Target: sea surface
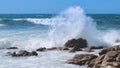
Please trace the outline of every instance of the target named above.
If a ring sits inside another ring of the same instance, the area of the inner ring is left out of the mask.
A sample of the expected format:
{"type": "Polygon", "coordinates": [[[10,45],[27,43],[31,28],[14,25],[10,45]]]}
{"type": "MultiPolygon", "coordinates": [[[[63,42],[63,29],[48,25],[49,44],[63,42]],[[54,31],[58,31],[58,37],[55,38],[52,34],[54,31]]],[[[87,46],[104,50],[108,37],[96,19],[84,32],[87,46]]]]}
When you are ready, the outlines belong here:
{"type": "Polygon", "coordinates": [[[48,47],[46,48],[53,47],[60,47],[64,46],[65,42],[73,38],[82,38],[87,39],[88,43],[89,46],[93,45],[108,46],[106,47],[117,45],[119,44],[119,42],[115,42],[120,40],[120,14],[85,14],[85,12],[79,7],[72,7],[70,8],[69,8],[59,14],[0,14],[0,59],[0,68],[45,68],[69,68],[79,68],[79,66],[75,65],[65,64],[64,62],[68,59],[72,58],[75,54],[71,54],[65,51],[66,52],[56,51],[44,52],[39,53],[39,56],[37,57],[28,57],[14,58],[9,56],[5,56],[5,54],[10,50],[6,50],[5,48],[12,47],[18,47],[21,51],[21,49],[25,49],[31,51],[35,50],[40,47],[48,47]]]}

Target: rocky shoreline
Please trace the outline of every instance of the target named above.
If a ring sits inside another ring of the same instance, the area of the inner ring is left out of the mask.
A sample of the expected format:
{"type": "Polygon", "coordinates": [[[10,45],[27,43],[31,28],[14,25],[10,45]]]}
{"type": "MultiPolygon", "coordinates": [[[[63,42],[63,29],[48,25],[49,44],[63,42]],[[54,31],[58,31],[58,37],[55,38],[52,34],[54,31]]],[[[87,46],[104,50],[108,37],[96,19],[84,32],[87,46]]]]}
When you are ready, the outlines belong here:
{"type": "MultiPolygon", "coordinates": [[[[93,52],[95,48],[96,49],[101,49],[101,52],[100,50],[99,55],[89,54],[76,54],[73,58],[68,60],[67,58],[66,60],[68,61],[65,61],[66,64],[70,64],[81,65],[79,66],[83,65],[87,65],[88,67],[95,68],[108,68],[106,67],[115,68],[119,68],[120,66],[120,45],[114,46],[109,48],[105,48],[101,46],[92,46],[88,47],[87,40],[81,38],[79,39],[75,39],[69,40],[65,43],[64,47],[55,47],[49,48],[41,47],[37,49],[35,50],[37,51],[32,51],[30,52],[26,50],[21,50],[17,52],[8,52],[7,54],[8,56],[17,57],[32,56],[38,56],[38,52],[43,52],[56,50],[59,51],[68,51],[70,53],[74,53],[78,51],[89,52],[93,52]]],[[[13,47],[6,48],[9,50],[18,49],[20,48],[14,47],[13,47]]]]}

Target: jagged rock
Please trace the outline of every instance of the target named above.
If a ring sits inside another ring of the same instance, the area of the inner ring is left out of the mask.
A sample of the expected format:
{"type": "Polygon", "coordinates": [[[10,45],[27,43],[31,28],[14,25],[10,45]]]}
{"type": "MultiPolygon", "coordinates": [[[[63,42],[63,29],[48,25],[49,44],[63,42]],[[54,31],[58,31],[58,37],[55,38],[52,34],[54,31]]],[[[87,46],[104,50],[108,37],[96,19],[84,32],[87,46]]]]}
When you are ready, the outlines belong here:
{"type": "Polygon", "coordinates": [[[9,47],[6,49],[19,49],[16,47],[9,47]]]}
{"type": "Polygon", "coordinates": [[[81,38],[79,39],[75,39],[69,40],[65,43],[65,47],[71,47],[69,48],[75,47],[82,48],[87,47],[87,41],[81,38]]]}
{"type": "Polygon", "coordinates": [[[114,46],[109,48],[105,48],[102,50],[101,51],[99,54],[100,55],[106,54],[107,52],[112,51],[120,51],[120,45],[116,45],[118,46],[114,46]]]}
{"type": "Polygon", "coordinates": [[[96,58],[97,58],[97,56],[92,54],[78,54],[76,55],[75,55],[73,59],[68,60],[66,63],[71,64],[82,65],[86,65],[90,63],[91,61],[92,60],[96,58]]]}
{"type": "Polygon", "coordinates": [[[40,48],[35,51],[43,51],[41,52],[46,51],[46,48],[45,47],[41,48],[43,47],[40,48]]]}
{"type": "Polygon", "coordinates": [[[98,57],[95,55],[96,56],[92,55],[84,54],[79,55],[75,55],[75,57],[74,58],[67,61],[66,63],[71,64],[84,65],[88,65],[88,67],[97,68],[108,68],[106,67],[110,68],[108,67],[113,68],[120,68],[120,53],[119,46],[113,46],[115,47],[107,48],[102,50],[100,55],[98,57]]]}

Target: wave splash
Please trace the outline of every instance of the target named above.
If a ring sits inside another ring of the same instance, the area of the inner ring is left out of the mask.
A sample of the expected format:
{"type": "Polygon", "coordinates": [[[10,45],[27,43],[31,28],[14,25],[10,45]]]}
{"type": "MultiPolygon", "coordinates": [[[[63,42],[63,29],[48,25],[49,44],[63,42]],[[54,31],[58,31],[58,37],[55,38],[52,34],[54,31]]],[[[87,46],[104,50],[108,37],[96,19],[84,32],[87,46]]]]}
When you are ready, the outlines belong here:
{"type": "MultiPolygon", "coordinates": [[[[120,38],[115,38],[119,36],[118,32],[105,32],[101,31],[96,28],[96,24],[97,23],[93,22],[93,19],[85,15],[85,14],[82,8],[78,7],[71,7],[66,10],[62,12],[57,16],[52,18],[40,19],[31,19],[29,18],[24,20],[38,24],[43,24],[52,26],[50,27],[52,28],[48,30],[50,31],[43,35],[47,35],[43,38],[41,37],[39,33],[36,33],[36,37],[30,36],[26,38],[28,39],[24,39],[27,37],[22,37],[22,38],[18,36],[17,38],[17,35],[14,39],[10,39],[12,38],[6,40],[6,43],[5,40],[0,40],[0,44],[2,41],[2,46],[1,44],[0,47],[3,48],[4,46],[3,47],[4,43],[6,45],[5,47],[8,46],[15,46],[20,48],[31,49],[35,49],[41,47],[46,47],[63,46],[65,43],[67,41],[74,38],[82,38],[87,39],[88,43],[89,46],[94,45],[100,45],[105,46],[109,45],[109,46],[114,44],[115,42],[115,40],[120,39],[120,38]],[[112,38],[110,37],[111,35],[117,35],[112,37],[112,38]],[[19,38],[21,40],[16,40],[19,38]]],[[[20,19],[13,19],[17,21],[22,20],[20,19]]]]}

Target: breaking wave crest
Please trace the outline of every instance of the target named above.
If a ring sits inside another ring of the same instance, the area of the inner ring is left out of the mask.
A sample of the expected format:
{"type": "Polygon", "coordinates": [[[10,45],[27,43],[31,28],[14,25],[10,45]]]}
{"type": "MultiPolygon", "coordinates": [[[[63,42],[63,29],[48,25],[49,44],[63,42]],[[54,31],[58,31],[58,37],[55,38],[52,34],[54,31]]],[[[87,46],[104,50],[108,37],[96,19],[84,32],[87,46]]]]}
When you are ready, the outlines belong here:
{"type": "Polygon", "coordinates": [[[37,24],[50,25],[51,27],[48,31],[43,34],[38,32],[35,33],[34,31],[29,34],[31,32],[29,31],[24,30],[22,36],[18,36],[22,34],[12,34],[14,35],[13,38],[1,39],[0,42],[0,48],[3,48],[9,46],[15,46],[20,48],[31,49],[35,49],[41,47],[46,47],[63,46],[65,43],[67,41],[74,38],[83,38],[87,40],[89,46],[94,45],[110,46],[115,44],[115,40],[119,40],[120,38],[118,37],[119,35],[120,34],[116,31],[109,31],[104,32],[97,29],[96,24],[97,23],[93,22],[93,19],[85,15],[83,9],[78,6],[79,7],[71,7],[62,12],[57,16],[50,18],[32,18],[16,19],[12,19],[15,21],[26,21],[31,22],[35,24],[37,24]],[[30,35],[25,35],[28,34],[30,35]]]}

